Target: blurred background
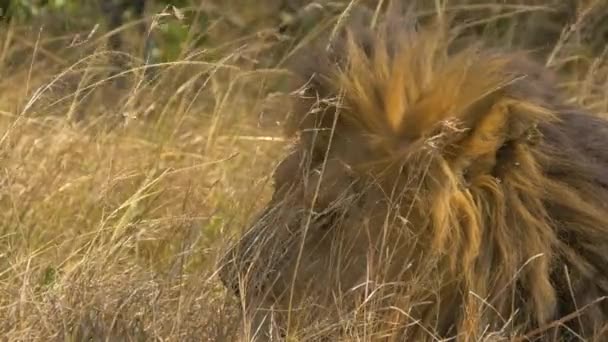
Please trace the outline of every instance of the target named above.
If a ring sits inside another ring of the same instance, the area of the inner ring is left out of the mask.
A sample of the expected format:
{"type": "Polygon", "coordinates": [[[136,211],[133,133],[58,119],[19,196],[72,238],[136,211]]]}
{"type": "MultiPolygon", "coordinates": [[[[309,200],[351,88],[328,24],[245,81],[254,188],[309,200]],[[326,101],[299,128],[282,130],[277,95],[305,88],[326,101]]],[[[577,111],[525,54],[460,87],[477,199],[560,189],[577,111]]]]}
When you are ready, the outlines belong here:
{"type": "MultiPolygon", "coordinates": [[[[312,39],[358,11],[381,13],[389,1],[219,0],[144,1],[140,0],[0,0],[0,335],[3,341],[151,341],[235,341],[242,326],[239,306],[217,281],[218,256],[268,197],[273,187],[268,175],[289,146],[280,129],[281,119],[287,114],[286,87],[289,74],[284,68],[290,57],[304,52],[312,39]]],[[[491,47],[525,50],[560,75],[560,86],[569,100],[604,116],[608,108],[607,79],[608,1],[604,0],[403,0],[422,24],[437,18],[449,18],[463,36],[491,47]]]]}

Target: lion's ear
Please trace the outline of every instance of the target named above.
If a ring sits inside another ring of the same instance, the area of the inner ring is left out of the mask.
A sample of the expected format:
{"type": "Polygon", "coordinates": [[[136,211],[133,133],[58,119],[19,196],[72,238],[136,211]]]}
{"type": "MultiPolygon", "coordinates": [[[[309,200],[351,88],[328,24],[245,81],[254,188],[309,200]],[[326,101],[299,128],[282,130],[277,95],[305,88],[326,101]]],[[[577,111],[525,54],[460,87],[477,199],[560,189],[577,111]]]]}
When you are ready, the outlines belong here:
{"type": "Polygon", "coordinates": [[[456,142],[451,146],[453,166],[461,173],[473,178],[477,175],[492,175],[497,176],[498,168],[510,163],[517,167],[517,155],[513,153],[516,149],[536,144],[540,135],[537,126],[538,122],[546,120],[551,114],[549,110],[536,105],[504,98],[495,102],[491,100],[481,102],[477,105],[472,107],[465,117],[464,120],[469,128],[463,139],[456,142]]]}
{"type": "Polygon", "coordinates": [[[494,154],[506,140],[505,131],[507,125],[509,113],[509,109],[507,104],[502,102],[498,102],[489,107],[476,108],[475,112],[471,113],[468,121],[472,123],[470,131],[466,138],[461,142],[461,157],[472,159],[489,154],[494,154]],[[478,112],[480,110],[488,111],[482,114],[478,112]]]}

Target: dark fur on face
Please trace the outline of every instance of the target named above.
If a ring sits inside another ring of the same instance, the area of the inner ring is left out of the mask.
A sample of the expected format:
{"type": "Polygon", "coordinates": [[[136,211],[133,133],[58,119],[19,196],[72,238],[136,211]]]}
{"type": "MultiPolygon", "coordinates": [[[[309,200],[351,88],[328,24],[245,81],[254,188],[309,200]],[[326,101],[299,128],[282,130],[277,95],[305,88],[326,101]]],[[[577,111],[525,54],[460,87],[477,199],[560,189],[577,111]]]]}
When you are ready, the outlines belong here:
{"type": "Polygon", "coordinates": [[[553,76],[522,55],[483,50],[475,47],[452,49],[450,38],[440,29],[417,30],[398,21],[388,20],[372,29],[362,25],[351,25],[334,37],[333,43],[303,57],[294,65],[302,87],[297,93],[295,109],[286,126],[288,135],[299,137],[293,151],[275,170],[275,193],[267,208],[225,259],[222,280],[253,310],[273,306],[278,325],[293,332],[298,324],[328,323],[344,336],[421,341],[455,337],[466,342],[493,336],[526,340],[608,339],[608,264],[608,122],[565,104],[555,88],[553,76]]]}

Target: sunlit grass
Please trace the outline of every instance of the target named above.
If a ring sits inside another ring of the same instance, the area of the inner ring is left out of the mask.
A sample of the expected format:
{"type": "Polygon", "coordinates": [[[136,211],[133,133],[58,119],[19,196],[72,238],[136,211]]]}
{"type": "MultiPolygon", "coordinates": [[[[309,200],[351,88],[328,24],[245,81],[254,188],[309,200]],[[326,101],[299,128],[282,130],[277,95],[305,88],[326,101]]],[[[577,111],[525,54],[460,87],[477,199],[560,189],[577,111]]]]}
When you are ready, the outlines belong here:
{"type": "MultiPolygon", "coordinates": [[[[257,138],[259,117],[250,114],[263,108],[266,95],[260,85],[280,72],[252,71],[237,60],[255,52],[244,40],[240,49],[213,60],[202,54],[182,61],[155,65],[157,81],[146,80],[136,64],[124,74],[128,85],[120,90],[107,75],[107,55],[102,46],[84,46],[92,52],[83,57],[68,49],[60,66],[44,58],[21,63],[16,67],[7,67],[0,96],[0,163],[2,171],[0,197],[1,217],[0,234],[0,335],[9,340],[148,340],[159,338],[233,341],[238,327],[238,306],[229,305],[215,274],[217,257],[226,240],[238,232],[252,211],[263,204],[269,185],[265,177],[285,141],[257,138]]],[[[32,58],[40,53],[46,38],[33,35],[32,58]]],[[[9,45],[8,59],[19,53],[18,48],[9,45]]]]}
{"type": "MultiPolygon", "coordinates": [[[[0,96],[0,334],[6,341],[45,340],[81,341],[86,340],[190,340],[233,341],[242,327],[239,304],[225,292],[216,276],[217,260],[228,240],[240,232],[256,210],[263,206],[271,191],[270,173],[289,143],[280,137],[277,112],[270,106],[281,102],[276,93],[286,72],[272,63],[283,59],[296,44],[288,45],[276,35],[249,32],[219,45],[185,53],[178,61],[143,67],[138,57],[130,55],[132,66],[124,75],[127,85],[120,90],[108,76],[108,55],[100,39],[83,42],[81,46],[61,49],[74,39],[74,35],[55,36],[15,25],[2,29],[0,96]],[[144,68],[154,68],[157,79],[152,81],[143,76],[144,68]]],[[[575,101],[603,114],[608,107],[605,91],[606,62],[604,56],[586,57],[582,67],[569,72],[563,86],[575,101]]],[[[551,55],[554,66],[576,56],[565,42],[551,55]]]]}

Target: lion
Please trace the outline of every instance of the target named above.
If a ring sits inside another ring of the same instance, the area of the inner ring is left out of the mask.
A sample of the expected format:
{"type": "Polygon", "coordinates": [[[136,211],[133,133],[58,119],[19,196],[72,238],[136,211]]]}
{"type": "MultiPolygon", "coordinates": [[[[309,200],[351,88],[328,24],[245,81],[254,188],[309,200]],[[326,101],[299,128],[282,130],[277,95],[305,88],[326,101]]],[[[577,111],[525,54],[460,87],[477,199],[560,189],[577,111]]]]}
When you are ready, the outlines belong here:
{"type": "Polygon", "coordinates": [[[295,140],[290,152],[273,171],[274,195],[247,231],[223,258],[220,276],[225,286],[240,299],[250,320],[252,335],[307,340],[390,340],[429,341],[453,339],[461,341],[493,340],[554,341],[582,339],[604,341],[608,338],[608,160],[608,121],[568,103],[556,87],[557,77],[523,53],[458,45],[444,24],[418,28],[406,18],[386,17],[372,26],[353,22],[336,32],[331,32],[318,49],[301,54],[291,68],[297,79],[293,110],[285,122],[285,134],[295,140]]]}

